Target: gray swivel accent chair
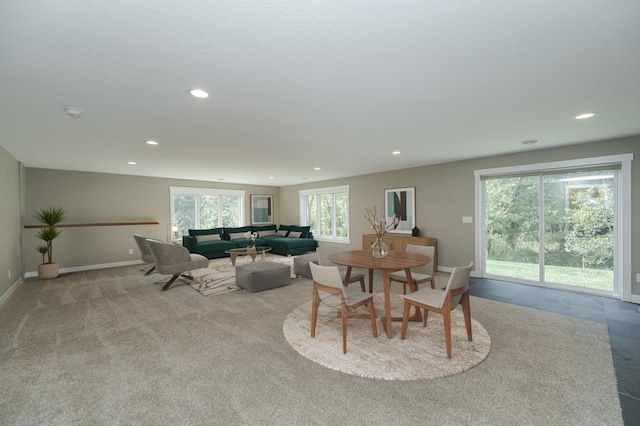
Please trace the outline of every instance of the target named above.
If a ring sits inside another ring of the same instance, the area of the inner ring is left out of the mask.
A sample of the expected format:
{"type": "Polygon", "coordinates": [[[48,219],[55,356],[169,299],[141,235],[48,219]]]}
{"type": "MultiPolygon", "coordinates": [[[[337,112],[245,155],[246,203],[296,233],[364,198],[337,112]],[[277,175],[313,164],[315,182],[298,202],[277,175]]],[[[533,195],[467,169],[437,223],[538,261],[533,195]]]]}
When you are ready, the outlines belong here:
{"type": "Polygon", "coordinates": [[[144,263],[151,264],[151,266],[144,267],[141,271],[146,270],[145,276],[151,274],[155,269],[155,261],[153,256],[149,248],[147,241],[149,238],[138,234],[133,234],[134,238],[137,245],[141,253],[141,259],[144,263]]]}
{"type": "Polygon", "coordinates": [[[186,247],[151,239],[147,239],[148,246],[154,258],[157,272],[166,275],[173,275],[171,279],[162,287],[162,290],[167,290],[179,276],[187,279],[194,280],[191,275],[185,273],[195,269],[206,268],[208,265],[208,259],[202,255],[196,254],[190,254],[186,247]]]}

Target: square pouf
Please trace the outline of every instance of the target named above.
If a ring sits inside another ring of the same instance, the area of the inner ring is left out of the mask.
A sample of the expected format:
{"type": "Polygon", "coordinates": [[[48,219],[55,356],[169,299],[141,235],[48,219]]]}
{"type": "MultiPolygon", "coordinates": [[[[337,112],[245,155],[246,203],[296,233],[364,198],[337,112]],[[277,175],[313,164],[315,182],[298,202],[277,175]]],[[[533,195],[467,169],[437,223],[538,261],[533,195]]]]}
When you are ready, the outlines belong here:
{"type": "Polygon", "coordinates": [[[312,278],[311,272],[309,264],[311,262],[318,264],[318,260],[317,253],[310,253],[303,255],[294,257],[294,272],[296,276],[301,275],[308,278],[312,278]]]}
{"type": "Polygon", "coordinates": [[[236,285],[251,292],[256,292],[278,287],[289,285],[291,278],[290,266],[280,263],[265,261],[257,261],[242,265],[236,266],[236,285]]]}

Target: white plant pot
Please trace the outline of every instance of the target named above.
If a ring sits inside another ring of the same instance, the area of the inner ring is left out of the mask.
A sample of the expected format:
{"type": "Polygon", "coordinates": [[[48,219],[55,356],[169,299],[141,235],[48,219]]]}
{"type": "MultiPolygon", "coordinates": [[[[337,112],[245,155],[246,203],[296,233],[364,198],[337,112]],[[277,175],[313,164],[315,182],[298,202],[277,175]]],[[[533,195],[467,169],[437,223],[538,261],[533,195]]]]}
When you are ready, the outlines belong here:
{"type": "Polygon", "coordinates": [[[38,277],[43,280],[48,280],[57,278],[59,274],[59,266],[57,262],[55,262],[48,264],[42,264],[38,265],[38,277]]]}

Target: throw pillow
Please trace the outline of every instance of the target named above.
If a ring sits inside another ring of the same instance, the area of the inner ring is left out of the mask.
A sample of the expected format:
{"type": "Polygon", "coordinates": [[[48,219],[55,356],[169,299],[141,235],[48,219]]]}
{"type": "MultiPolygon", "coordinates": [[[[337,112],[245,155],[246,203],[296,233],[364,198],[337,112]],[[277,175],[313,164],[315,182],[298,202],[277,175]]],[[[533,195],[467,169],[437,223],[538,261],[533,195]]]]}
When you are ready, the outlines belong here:
{"type": "Polygon", "coordinates": [[[268,236],[272,236],[276,235],[276,231],[274,230],[266,230],[264,231],[259,231],[259,236],[261,237],[268,236]]]}
{"type": "Polygon", "coordinates": [[[221,240],[220,235],[218,234],[209,234],[207,235],[196,235],[195,237],[197,242],[213,241],[220,240],[221,240]]]}
{"type": "Polygon", "coordinates": [[[298,232],[290,231],[288,235],[289,238],[300,238],[302,232],[298,232]]]}
{"type": "Polygon", "coordinates": [[[280,236],[285,237],[289,231],[287,230],[278,230],[276,233],[277,236],[280,236]]]}
{"type": "Polygon", "coordinates": [[[243,233],[231,233],[229,234],[230,240],[242,239],[246,238],[246,233],[242,232],[243,233]]]}

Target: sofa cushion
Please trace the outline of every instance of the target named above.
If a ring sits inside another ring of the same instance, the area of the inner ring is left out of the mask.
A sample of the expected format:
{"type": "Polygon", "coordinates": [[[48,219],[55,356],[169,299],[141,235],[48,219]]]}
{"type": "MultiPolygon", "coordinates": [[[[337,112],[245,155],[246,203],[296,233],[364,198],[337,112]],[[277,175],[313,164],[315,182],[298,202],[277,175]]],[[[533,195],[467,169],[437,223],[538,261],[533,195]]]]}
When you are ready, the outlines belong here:
{"type": "Polygon", "coordinates": [[[207,235],[218,234],[222,235],[223,233],[223,229],[221,228],[215,228],[211,229],[189,229],[188,232],[190,236],[207,235]]]}
{"type": "Polygon", "coordinates": [[[277,229],[275,224],[272,225],[268,225],[254,226],[256,225],[251,226],[252,231],[255,232],[261,233],[264,231],[274,231],[275,234],[276,229],[277,229]]]}
{"type": "Polygon", "coordinates": [[[283,230],[281,229],[276,232],[276,236],[285,237],[289,231],[287,230],[283,230]]]}
{"type": "Polygon", "coordinates": [[[203,235],[196,235],[195,237],[197,242],[200,243],[200,242],[213,241],[221,240],[221,235],[219,234],[207,234],[203,235]]]}
{"type": "Polygon", "coordinates": [[[287,235],[288,238],[300,238],[302,233],[303,232],[295,231],[290,231],[287,235]]]}
{"type": "Polygon", "coordinates": [[[259,237],[271,236],[275,236],[276,235],[276,231],[274,230],[262,230],[264,231],[259,231],[259,237]]]}
{"type": "Polygon", "coordinates": [[[230,235],[233,234],[242,234],[242,238],[244,238],[244,234],[251,231],[251,226],[246,226],[242,227],[225,227],[224,230],[224,239],[227,240],[231,240],[230,235]]]}
{"type": "Polygon", "coordinates": [[[300,238],[309,238],[310,226],[285,225],[280,225],[279,230],[285,230],[297,232],[301,232],[300,238]]]}
{"type": "Polygon", "coordinates": [[[246,233],[238,232],[240,233],[229,233],[229,239],[231,240],[246,239],[246,233]]]}

